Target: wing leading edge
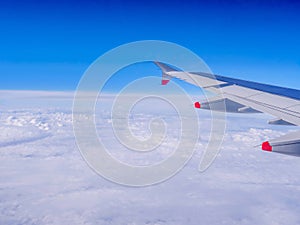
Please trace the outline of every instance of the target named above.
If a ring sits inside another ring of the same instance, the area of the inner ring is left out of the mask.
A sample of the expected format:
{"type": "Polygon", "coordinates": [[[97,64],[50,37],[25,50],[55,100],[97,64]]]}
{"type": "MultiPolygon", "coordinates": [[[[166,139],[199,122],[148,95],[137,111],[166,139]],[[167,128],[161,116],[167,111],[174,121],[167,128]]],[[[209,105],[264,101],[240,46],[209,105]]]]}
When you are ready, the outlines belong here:
{"type": "MultiPolygon", "coordinates": [[[[162,71],[162,84],[166,85],[172,77],[179,79],[217,94],[217,96],[205,102],[196,102],[194,107],[203,109],[218,110],[218,104],[220,104],[220,110],[224,110],[221,105],[225,103],[225,109],[227,112],[238,113],[258,113],[262,112],[275,116],[274,120],[269,121],[269,124],[280,125],[293,125],[300,126],[300,91],[293,89],[264,84],[221,76],[198,72],[190,72],[180,71],[160,62],[154,62],[162,71]]],[[[300,156],[300,132],[294,132],[274,140],[262,143],[262,149],[266,151],[276,152],[296,156],[300,156]]]]}

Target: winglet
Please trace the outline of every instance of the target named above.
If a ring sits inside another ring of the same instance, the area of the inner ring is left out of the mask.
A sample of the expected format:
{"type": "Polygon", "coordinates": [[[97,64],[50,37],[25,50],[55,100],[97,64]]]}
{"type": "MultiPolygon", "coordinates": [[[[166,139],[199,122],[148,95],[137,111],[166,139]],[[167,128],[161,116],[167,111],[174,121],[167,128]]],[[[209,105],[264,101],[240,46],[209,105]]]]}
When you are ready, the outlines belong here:
{"type": "Polygon", "coordinates": [[[167,76],[167,73],[172,71],[176,71],[176,70],[169,66],[163,63],[155,61],[154,63],[161,69],[162,73],[162,79],[161,84],[163,85],[167,85],[169,82],[171,78],[168,74],[167,76]]]}
{"type": "Polygon", "coordinates": [[[173,71],[179,71],[175,69],[167,65],[167,64],[156,61],[154,63],[161,69],[163,73],[165,73],[173,71]]]}

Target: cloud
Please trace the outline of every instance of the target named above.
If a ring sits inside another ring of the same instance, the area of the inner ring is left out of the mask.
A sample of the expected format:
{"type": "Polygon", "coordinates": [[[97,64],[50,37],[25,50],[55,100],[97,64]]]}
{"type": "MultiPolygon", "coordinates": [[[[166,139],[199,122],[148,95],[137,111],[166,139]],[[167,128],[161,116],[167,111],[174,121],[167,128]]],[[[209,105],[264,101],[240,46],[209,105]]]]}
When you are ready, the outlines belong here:
{"type": "MultiPolygon", "coordinates": [[[[287,132],[290,128],[273,129],[266,125],[265,118],[260,116],[253,118],[253,123],[247,122],[248,117],[229,116],[229,127],[221,151],[214,164],[204,173],[199,173],[197,170],[202,151],[208,139],[209,112],[199,112],[201,136],[195,155],[183,170],[164,183],[144,188],[129,188],[109,182],[92,171],[83,160],[76,146],[72,128],[72,117],[69,103],[62,107],[57,99],[58,107],[44,105],[39,108],[29,107],[25,98],[22,104],[15,105],[12,99],[9,103],[16,109],[2,110],[0,117],[1,122],[0,149],[0,174],[0,224],[7,224],[171,224],[300,224],[299,212],[300,202],[299,187],[300,179],[297,175],[300,169],[299,158],[263,152],[253,146],[263,140],[275,137],[287,132]]],[[[115,147],[115,156],[133,163],[152,163],[163,159],[168,156],[173,149],[178,138],[177,133],[176,117],[167,107],[159,113],[164,116],[168,115],[166,122],[169,127],[167,140],[160,151],[150,153],[145,157],[134,154],[126,154],[110,133],[109,110],[105,107],[99,110],[99,118],[97,127],[107,134],[103,139],[108,146],[115,147]]],[[[152,116],[157,115],[157,112],[139,108],[131,122],[132,132],[143,137],[148,137],[147,125],[152,116]]],[[[30,103],[36,106],[42,100],[38,98],[30,103]]]]}

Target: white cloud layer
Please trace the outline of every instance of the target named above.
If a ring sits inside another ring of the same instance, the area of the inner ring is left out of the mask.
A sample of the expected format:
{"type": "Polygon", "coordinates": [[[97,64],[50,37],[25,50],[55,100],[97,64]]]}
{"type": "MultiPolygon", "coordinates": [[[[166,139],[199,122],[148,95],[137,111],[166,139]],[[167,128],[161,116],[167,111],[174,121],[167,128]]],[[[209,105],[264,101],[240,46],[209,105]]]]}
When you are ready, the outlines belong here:
{"type": "MultiPolygon", "coordinates": [[[[71,111],[72,99],[69,93],[44,94],[38,98],[36,92],[29,93],[21,100],[23,93],[12,93],[11,98],[1,99],[2,104],[0,118],[0,224],[126,224],[130,225],[151,224],[155,225],[174,224],[240,224],[244,225],[261,224],[279,225],[288,224],[300,224],[300,179],[299,175],[300,167],[299,158],[263,152],[257,147],[261,142],[281,135],[291,130],[291,127],[277,127],[266,125],[267,115],[243,116],[229,115],[226,134],[222,149],[213,165],[204,174],[197,171],[202,151],[207,142],[210,122],[209,112],[199,111],[201,137],[194,156],[184,169],[172,178],[160,184],[143,188],[129,188],[112,183],[99,176],[90,169],[82,158],[76,145],[72,127],[72,116],[71,111]]],[[[150,110],[145,107],[137,108],[133,113],[130,124],[133,133],[140,138],[147,138],[149,131],[147,125],[153,116],[162,116],[168,126],[166,140],[160,148],[143,156],[126,150],[113,138],[109,110],[105,107],[97,108],[97,129],[106,146],[112,149],[111,153],[117,158],[128,163],[147,165],[165,159],[174,149],[178,140],[178,122],[173,111],[163,107],[157,107],[161,110],[150,110]]],[[[1,97],[8,96],[6,91],[1,97]]],[[[108,104],[111,99],[107,97],[108,104]]]]}

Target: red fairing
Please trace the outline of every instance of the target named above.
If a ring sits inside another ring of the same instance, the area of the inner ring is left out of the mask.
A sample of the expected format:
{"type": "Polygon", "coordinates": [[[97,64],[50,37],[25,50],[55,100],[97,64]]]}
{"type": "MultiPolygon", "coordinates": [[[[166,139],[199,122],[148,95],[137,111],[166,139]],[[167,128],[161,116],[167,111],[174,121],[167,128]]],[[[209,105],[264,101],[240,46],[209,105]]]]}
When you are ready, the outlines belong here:
{"type": "Polygon", "coordinates": [[[272,151],[272,147],[268,141],[267,141],[263,143],[262,146],[262,150],[267,151],[272,151]]]}
{"type": "Polygon", "coordinates": [[[199,102],[195,102],[194,104],[195,108],[201,108],[201,104],[199,102]]]}
{"type": "Polygon", "coordinates": [[[167,85],[170,80],[162,80],[161,83],[163,85],[167,85]]]}

